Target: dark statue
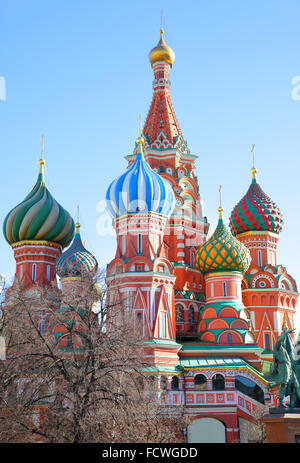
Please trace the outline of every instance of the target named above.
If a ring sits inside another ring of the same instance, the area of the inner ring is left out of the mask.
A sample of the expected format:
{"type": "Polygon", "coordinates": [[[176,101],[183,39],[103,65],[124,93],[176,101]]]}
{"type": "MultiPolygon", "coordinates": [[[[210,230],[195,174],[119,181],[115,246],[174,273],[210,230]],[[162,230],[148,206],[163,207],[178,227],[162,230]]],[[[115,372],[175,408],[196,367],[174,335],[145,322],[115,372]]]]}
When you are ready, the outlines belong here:
{"type": "Polygon", "coordinates": [[[283,403],[283,399],[287,396],[290,396],[290,402],[289,407],[296,408],[300,408],[300,360],[294,357],[294,348],[291,337],[288,335],[296,330],[289,330],[285,329],[278,338],[274,346],[273,353],[274,360],[272,369],[272,373],[278,375],[278,380],[281,385],[279,393],[279,408],[287,408],[283,403]]]}

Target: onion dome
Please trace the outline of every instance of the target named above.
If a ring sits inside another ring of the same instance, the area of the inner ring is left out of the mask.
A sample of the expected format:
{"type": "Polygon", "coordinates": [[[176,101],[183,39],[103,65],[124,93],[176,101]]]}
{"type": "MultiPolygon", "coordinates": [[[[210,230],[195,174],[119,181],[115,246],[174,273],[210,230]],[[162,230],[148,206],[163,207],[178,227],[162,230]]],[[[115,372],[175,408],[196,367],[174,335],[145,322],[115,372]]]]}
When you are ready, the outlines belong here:
{"type": "Polygon", "coordinates": [[[140,137],[137,141],[138,146],[138,150],[135,161],[128,170],[112,182],[107,191],[106,196],[106,201],[108,209],[112,217],[115,218],[125,214],[154,212],[169,217],[175,207],[175,197],[171,185],[157,173],[153,171],[149,165],[145,160],[143,155],[142,148],[143,141],[140,137]]]}
{"type": "Polygon", "coordinates": [[[215,272],[235,272],[245,273],[250,265],[251,259],[249,250],[231,234],[223,222],[222,208],[220,205],[219,210],[219,219],[217,227],[215,231],[208,241],[203,244],[197,251],[195,258],[195,265],[198,270],[204,274],[215,272]]]}
{"type": "Polygon", "coordinates": [[[90,252],[86,250],[82,243],[80,233],[80,225],[77,221],[75,236],[72,245],[64,252],[60,256],[56,263],[56,272],[60,278],[72,277],[76,277],[83,276],[89,274],[93,274],[97,272],[98,264],[96,259],[90,252]]]}
{"type": "Polygon", "coordinates": [[[25,240],[44,240],[57,243],[64,247],[69,245],[74,235],[74,221],[70,215],[53,197],[50,193],[45,183],[44,174],[44,161],[43,157],[39,160],[40,166],[40,170],[37,181],[32,190],[21,203],[11,210],[4,220],[3,231],[5,239],[11,244],[25,240]]]}
{"type": "Polygon", "coordinates": [[[164,32],[162,28],[160,31],[160,39],[156,47],[155,47],[151,50],[149,54],[149,59],[152,66],[155,62],[161,61],[166,62],[172,65],[175,59],[175,54],[173,50],[168,46],[167,46],[165,42],[164,43],[163,34],[164,32]]]}
{"type": "Polygon", "coordinates": [[[253,176],[251,185],[245,195],[234,208],[232,212],[229,220],[231,231],[235,235],[250,231],[267,231],[279,234],[281,232],[283,223],[283,217],[277,205],[266,195],[257,182],[256,175],[256,169],[254,166],[251,171],[253,176]]]}

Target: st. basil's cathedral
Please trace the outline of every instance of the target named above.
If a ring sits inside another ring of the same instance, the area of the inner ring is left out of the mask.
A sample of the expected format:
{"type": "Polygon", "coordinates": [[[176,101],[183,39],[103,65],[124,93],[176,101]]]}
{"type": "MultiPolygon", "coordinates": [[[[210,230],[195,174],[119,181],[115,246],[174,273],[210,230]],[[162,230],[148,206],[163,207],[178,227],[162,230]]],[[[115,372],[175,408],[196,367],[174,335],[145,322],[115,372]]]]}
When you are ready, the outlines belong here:
{"type": "MultiPolygon", "coordinates": [[[[144,125],[134,147],[133,154],[126,156],[127,170],[109,184],[106,196],[107,208],[111,216],[116,235],[116,251],[114,259],[107,265],[108,303],[122,297],[135,327],[145,338],[147,357],[152,366],[149,373],[157,384],[157,399],[169,407],[182,406],[191,421],[186,433],[188,442],[250,442],[258,408],[277,405],[280,385],[270,381],[273,346],[284,328],[293,329],[298,294],[295,281],[277,260],[277,245],[283,224],[282,214],[276,204],[263,191],[257,180],[257,171],[253,163],[251,183],[243,198],[233,207],[228,226],[224,223],[221,196],[215,212],[219,215],[216,229],[208,240],[209,222],[203,215],[201,198],[195,168],[197,157],[191,153],[180,129],[171,100],[169,74],[175,59],[174,51],[165,43],[161,29],[159,43],[151,51],[149,57],[154,74],[152,102],[144,125]]],[[[60,278],[62,292],[68,292],[83,272],[96,273],[98,261],[84,246],[81,240],[79,222],[75,224],[71,216],[53,197],[46,185],[44,175],[44,159],[41,158],[38,179],[32,190],[23,201],[9,212],[3,225],[4,237],[12,248],[16,263],[15,282],[29,288],[37,283],[42,286],[53,284],[60,278]]]]}

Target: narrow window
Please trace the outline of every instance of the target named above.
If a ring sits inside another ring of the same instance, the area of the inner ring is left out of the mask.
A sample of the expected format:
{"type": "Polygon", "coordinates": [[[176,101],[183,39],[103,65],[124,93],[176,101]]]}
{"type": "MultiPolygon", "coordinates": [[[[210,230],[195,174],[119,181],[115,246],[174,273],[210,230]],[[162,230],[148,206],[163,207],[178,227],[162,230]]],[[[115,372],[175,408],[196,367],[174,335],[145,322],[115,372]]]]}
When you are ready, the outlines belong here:
{"type": "Polygon", "coordinates": [[[232,344],[232,335],[233,334],[229,333],[228,332],[227,339],[228,344],[232,344]]]}
{"type": "Polygon", "coordinates": [[[161,338],[165,338],[167,337],[166,332],[166,312],[164,311],[162,311],[160,315],[160,336],[161,338]]]}
{"type": "Polygon", "coordinates": [[[124,234],[122,237],[122,251],[123,255],[125,254],[126,250],[126,237],[124,234]]]}
{"type": "Polygon", "coordinates": [[[270,336],[267,332],[265,335],[265,350],[269,352],[271,351],[270,340],[270,336]]]}
{"type": "Polygon", "coordinates": [[[259,267],[262,267],[262,257],[261,250],[258,250],[258,263],[259,267]]]}
{"type": "Polygon", "coordinates": [[[226,296],[227,296],[227,289],[225,281],[223,284],[223,295],[226,296]]]}
{"type": "Polygon", "coordinates": [[[179,389],[179,383],[178,378],[177,376],[173,376],[171,382],[171,390],[178,391],[179,389]]]}
{"type": "Polygon", "coordinates": [[[214,286],[212,282],[211,284],[211,297],[215,296],[214,295],[214,286]]]}
{"type": "Polygon", "coordinates": [[[141,254],[142,252],[142,235],[140,234],[138,234],[138,254],[141,254]]]}
{"type": "Polygon", "coordinates": [[[138,334],[142,336],[143,334],[142,316],[142,313],[141,312],[137,312],[137,330],[138,334]]]}
{"type": "Polygon", "coordinates": [[[51,270],[50,269],[50,265],[47,265],[47,278],[49,282],[50,280],[51,270]]]}
{"type": "Polygon", "coordinates": [[[45,320],[44,318],[40,318],[38,326],[40,333],[43,334],[45,333],[45,320]]]}
{"type": "Polygon", "coordinates": [[[188,318],[189,316],[189,323],[194,323],[195,319],[194,307],[193,309],[192,305],[190,308],[189,306],[188,318]]]}
{"type": "Polygon", "coordinates": [[[67,343],[66,347],[72,347],[72,336],[70,333],[67,337],[67,343]]]}
{"type": "Polygon", "coordinates": [[[23,273],[23,265],[21,265],[20,268],[20,279],[22,279],[23,273]]]}
{"type": "Polygon", "coordinates": [[[33,264],[32,269],[32,281],[35,281],[36,279],[36,264],[33,264]]]}
{"type": "Polygon", "coordinates": [[[193,252],[191,252],[191,267],[194,268],[195,266],[195,253],[193,252]]]}

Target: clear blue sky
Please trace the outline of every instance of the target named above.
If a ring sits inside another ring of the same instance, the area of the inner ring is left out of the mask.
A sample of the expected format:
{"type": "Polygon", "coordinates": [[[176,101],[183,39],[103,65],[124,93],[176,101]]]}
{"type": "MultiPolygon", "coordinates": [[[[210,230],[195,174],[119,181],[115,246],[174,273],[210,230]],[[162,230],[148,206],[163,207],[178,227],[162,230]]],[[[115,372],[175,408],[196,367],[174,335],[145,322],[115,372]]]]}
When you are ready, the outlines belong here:
{"type": "MultiPolygon", "coordinates": [[[[222,184],[225,219],[247,190],[251,179],[251,145],[255,142],[258,180],[264,190],[279,206],[284,216],[285,224],[279,245],[279,261],[300,284],[299,255],[299,158],[300,146],[299,131],[300,101],[292,98],[292,78],[300,75],[299,0],[220,0],[208,1],[196,0],[108,1],[25,1],[3,0],[1,4],[0,27],[0,75],[6,80],[6,101],[0,101],[0,118],[1,190],[0,219],[2,223],[8,211],[24,198],[35,183],[41,146],[41,135],[45,134],[46,178],[50,190],[56,199],[75,216],[77,203],[81,210],[82,235],[88,248],[103,266],[115,255],[115,237],[98,235],[96,225],[100,214],[96,210],[97,203],[104,198],[109,182],[125,170],[124,156],[132,153],[138,130],[138,115],[145,119],[151,101],[153,73],[148,60],[149,50],[158,42],[161,9],[166,42],[175,50],[176,58],[171,74],[171,94],[177,117],[192,154],[200,155],[196,163],[201,193],[212,232],[217,224],[218,184],[222,184]]],[[[12,250],[0,236],[0,270],[9,280],[15,271],[12,250]]],[[[297,332],[300,328],[300,316],[296,315],[297,332]]]]}

